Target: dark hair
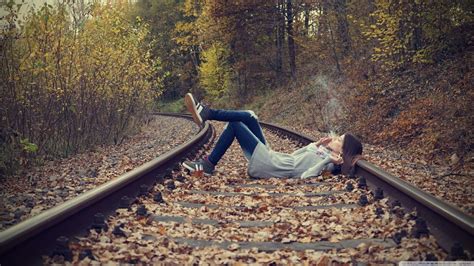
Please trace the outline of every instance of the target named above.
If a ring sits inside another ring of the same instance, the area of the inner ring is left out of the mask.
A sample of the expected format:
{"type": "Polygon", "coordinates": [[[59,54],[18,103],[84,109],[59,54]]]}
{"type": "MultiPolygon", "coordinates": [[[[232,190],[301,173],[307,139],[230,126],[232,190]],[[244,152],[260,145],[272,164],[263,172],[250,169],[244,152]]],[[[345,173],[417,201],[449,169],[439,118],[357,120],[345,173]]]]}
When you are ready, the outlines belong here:
{"type": "Polygon", "coordinates": [[[362,154],[363,150],[362,144],[361,143],[357,137],[350,133],[345,133],[342,147],[342,151],[343,163],[341,169],[342,173],[348,175],[353,175],[355,171],[355,169],[356,157],[362,154]]]}
{"type": "Polygon", "coordinates": [[[341,174],[341,165],[334,165],[334,166],[331,172],[332,175],[337,175],[341,174]]]}

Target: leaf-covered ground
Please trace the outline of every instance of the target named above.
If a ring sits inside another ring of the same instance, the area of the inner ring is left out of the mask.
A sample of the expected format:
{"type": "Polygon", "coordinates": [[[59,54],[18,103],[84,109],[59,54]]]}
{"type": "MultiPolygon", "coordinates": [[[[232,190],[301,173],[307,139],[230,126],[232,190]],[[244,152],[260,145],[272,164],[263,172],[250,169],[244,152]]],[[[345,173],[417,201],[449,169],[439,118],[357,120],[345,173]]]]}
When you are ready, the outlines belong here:
{"type": "MultiPolygon", "coordinates": [[[[246,162],[238,145],[234,143],[218,165],[216,174],[211,177],[192,176],[181,170],[172,173],[172,178],[152,188],[149,195],[143,196],[128,209],[118,209],[115,214],[107,219],[108,231],[97,232],[93,230],[86,236],[79,236],[69,245],[73,252],[73,263],[85,264],[114,262],[137,263],[170,263],[174,264],[213,263],[221,264],[252,263],[302,264],[311,263],[325,265],[331,262],[348,263],[354,262],[393,263],[404,260],[446,259],[446,255],[439,247],[432,235],[416,238],[412,236],[416,213],[406,213],[399,207],[390,208],[386,199],[376,201],[366,189],[357,187],[355,180],[340,176],[325,176],[307,180],[289,179],[250,179],[246,173],[246,162]],[[361,195],[367,195],[369,203],[363,207],[357,204],[361,195]],[[393,237],[404,230],[408,234],[397,244],[393,237]],[[147,208],[147,216],[136,216],[139,205],[147,208]],[[155,202],[153,198],[159,192],[163,195],[164,203],[155,202]],[[349,182],[356,186],[352,193],[344,190],[349,182]],[[376,214],[376,208],[382,208],[384,213],[376,214]]],[[[279,137],[265,130],[265,135],[274,150],[288,152],[295,150],[298,144],[279,137]]],[[[61,257],[44,257],[45,263],[62,262],[61,257]]],[[[221,131],[222,123],[215,123],[221,131]]]]}
{"type": "Polygon", "coordinates": [[[10,177],[0,180],[0,230],[4,229],[72,198],[86,191],[94,188],[136,167],[157,157],[189,139],[198,131],[198,127],[189,120],[171,117],[157,116],[144,126],[140,133],[124,140],[120,145],[111,145],[100,147],[93,151],[87,152],[66,158],[47,162],[42,166],[32,169],[21,175],[10,177]]]}

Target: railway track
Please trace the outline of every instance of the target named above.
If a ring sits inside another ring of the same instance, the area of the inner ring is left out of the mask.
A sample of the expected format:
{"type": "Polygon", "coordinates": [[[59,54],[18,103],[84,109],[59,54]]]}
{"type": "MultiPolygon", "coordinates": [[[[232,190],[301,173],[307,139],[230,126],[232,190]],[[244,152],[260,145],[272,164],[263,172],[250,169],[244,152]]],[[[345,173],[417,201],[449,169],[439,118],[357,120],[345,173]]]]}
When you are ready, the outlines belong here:
{"type": "MultiPolygon", "coordinates": [[[[452,260],[466,255],[463,249],[474,254],[473,218],[455,208],[364,161],[360,161],[354,178],[335,177],[317,181],[303,182],[296,180],[227,180],[224,186],[214,187],[204,179],[194,186],[191,182],[183,182],[179,166],[184,157],[199,156],[199,148],[212,142],[213,129],[208,122],[205,127],[192,139],[158,158],[127,173],[108,183],[6,230],[0,233],[0,264],[5,265],[42,264],[42,255],[60,255],[67,260],[72,259],[74,243],[69,242],[74,236],[97,232],[96,238],[102,237],[100,232],[117,237],[131,235],[134,231],[126,233],[136,221],[158,230],[155,234],[141,234],[142,241],[150,241],[168,245],[169,240],[179,246],[226,250],[247,250],[263,252],[277,252],[281,250],[303,251],[308,250],[319,251],[353,249],[374,245],[380,248],[391,248],[397,246],[403,237],[423,237],[431,233],[435,236],[439,245],[449,253],[452,260]],[[377,237],[378,233],[370,234],[366,238],[348,239],[333,239],[329,236],[313,236],[302,241],[303,232],[269,238],[258,234],[269,228],[278,232],[287,232],[293,228],[285,219],[273,220],[264,215],[276,212],[282,215],[307,219],[302,225],[314,229],[313,223],[330,222],[330,213],[344,217],[355,211],[370,220],[374,217],[364,216],[370,205],[377,213],[377,217],[390,212],[391,217],[400,216],[413,218],[411,232],[396,232],[388,237],[377,237]],[[207,232],[214,237],[191,238],[177,234],[181,231],[191,230],[207,232]],[[230,234],[232,241],[218,236],[226,232],[230,234]],[[135,220],[126,226],[122,221],[128,217],[135,220]],[[408,215],[414,207],[417,211],[417,217],[408,215]],[[181,183],[178,190],[171,178],[181,183]],[[295,192],[291,188],[301,188],[295,192]],[[236,235],[235,228],[241,231],[236,235]],[[391,201],[384,200],[388,196],[391,201]]],[[[314,140],[287,129],[263,122],[263,126],[278,134],[292,139],[304,145],[314,140]]],[[[79,256],[93,257],[93,250],[84,249],[79,256]]],[[[190,119],[187,115],[166,114],[190,119]]],[[[128,260],[121,255],[115,259],[128,260]]],[[[147,251],[149,255],[157,250],[147,251]]]]}

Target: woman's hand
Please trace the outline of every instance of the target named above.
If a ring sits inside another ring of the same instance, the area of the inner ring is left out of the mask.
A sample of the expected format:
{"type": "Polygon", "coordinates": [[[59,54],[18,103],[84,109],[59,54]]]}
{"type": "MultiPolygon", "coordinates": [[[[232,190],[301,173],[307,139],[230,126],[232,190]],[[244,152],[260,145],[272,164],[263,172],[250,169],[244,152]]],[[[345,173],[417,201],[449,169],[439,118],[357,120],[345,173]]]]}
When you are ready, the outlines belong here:
{"type": "Polygon", "coordinates": [[[330,156],[331,162],[335,164],[335,165],[339,165],[343,163],[343,160],[341,156],[337,154],[338,155],[331,153],[330,156]]]}
{"type": "Polygon", "coordinates": [[[325,146],[331,142],[332,140],[332,138],[330,137],[324,137],[320,139],[316,142],[316,146],[324,145],[325,146]]]}

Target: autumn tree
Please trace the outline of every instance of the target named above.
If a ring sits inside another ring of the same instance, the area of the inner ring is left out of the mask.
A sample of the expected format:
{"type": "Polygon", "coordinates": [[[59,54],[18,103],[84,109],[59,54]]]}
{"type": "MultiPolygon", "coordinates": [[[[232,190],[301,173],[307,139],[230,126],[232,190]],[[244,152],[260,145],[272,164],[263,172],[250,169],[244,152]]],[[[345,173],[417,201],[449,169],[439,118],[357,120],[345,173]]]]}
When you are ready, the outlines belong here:
{"type": "Polygon", "coordinates": [[[228,91],[231,85],[232,71],[228,63],[229,55],[229,49],[221,43],[214,43],[207,49],[202,52],[202,63],[199,68],[200,83],[206,93],[214,102],[218,102],[228,91]]]}
{"type": "Polygon", "coordinates": [[[232,73],[226,93],[237,95],[244,99],[265,90],[287,84],[295,77],[306,77],[318,70],[341,78],[360,66],[360,73],[365,76],[382,69],[388,70],[399,69],[410,64],[420,64],[431,63],[451,53],[458,47],[467,47],[468,35],[457,34],[468,31],[468,25],[472,25],[472,13],[469,8],[468,1],[406,1],[372,0],[351,1],[347,0],[283,0],[261,1],[253,0],[239,1],[195,0],[172,1],[164,0],[140,0],[138,4],[153,3],[145,6],[146,10],[155,10],[144,16],[168,22],[164,25],[156,24],[155,37],[168,44],[168,48],[157,44],[160,56],[173,63],[163,63],[170,66],[173,71],[163,71],[171,76],[186,77],[189,82],[185,83],[174,81],[168,86],[171,91],[180,86],[181,95],[187,89],[199,94],[206,90],[199,74],[204,51],[214,50],[213,45],[225,46],[228,51],[227,63],[232,73]],[[174,24],[174,31],[169,35],[169,26],[174,24]],[[179,7],[177,12],[170,9],[179,7]],[[175,44],[169,43],[171,38],[175,44]]]}
{"type": "Polygon", "coordinates": [[[473,23],[473,18],[466,1],[434,1],[430,2],[420,1],[406,1],[396,2],[385,0],[376,0],[375,9],[371,14],[376,22],[366,25],[364,32],[367,37],[376,41],[373,51],[372,59],[377,62],[381,62],[386,68],[391,69],[405,66],[411,63],[429,63],[456,47],[467,47],[467,34],[458,34],[468,29],[463,28],[473,23]]]}
{"type": "Polygon", "coordinates": [[[0,140],[0,173],[10,169],[34,155],[49,156],[65,156],[104,143],[120,143],[125,135],[135,130],[150,109],[154,97],[161,92],[160,79],[155,74],[160,62],[152,60],[146,40],[149,27],[138,19],[132,24],[128,18],[130,7],[126,2],[103,5],[97,3],[89,5],[86,13],[76,17],[74,5],[62,4],[55,6],[46,4],[37,11],[31,10],[23,21],[17,21],[17,7],[11,2],[6,6],[11,10],[6,19],[9,26],[2,29],[0,41],[1,53],[0,114],[2,125],[0,140]]]}
{"type": "Polygon", "coordinates": [[[147,38],[147,41],[152,44],[152,57],[161,61],[160,68],[156,74],[163,79],[163,97],[168,98],[173,98],[180,97],[190,87],[196,82],[195,78],[196,70],[188,67],[187,65],[190,54],[180,48],[180,46],[174,41],[175,35],[174,31],[177,23],[184,20],[183,14],[180,11],[182,1],[168,0],[138,0],[135,5],[134,16],[132,20],[137,16],[141,17],[150,27],[150,33],[147,38]]]}

